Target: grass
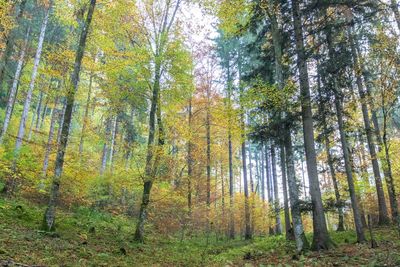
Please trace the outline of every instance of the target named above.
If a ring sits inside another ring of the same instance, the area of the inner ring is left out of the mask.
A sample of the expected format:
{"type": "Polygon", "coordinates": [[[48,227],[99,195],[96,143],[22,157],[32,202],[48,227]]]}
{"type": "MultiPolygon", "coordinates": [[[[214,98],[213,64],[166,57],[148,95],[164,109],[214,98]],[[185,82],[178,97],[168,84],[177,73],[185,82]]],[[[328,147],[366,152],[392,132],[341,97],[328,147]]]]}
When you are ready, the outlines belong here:
{"type": "Polygon", "coordinates": [[[298,259],[293,259],[294,243],[286,241],[283,236],[277,236],[262,238],[255,238],[252,242],[241,240],[232,240],[216,241],[214,236],[207,242],[204,236],[189,238],[182,240],[178,237],[170,236],[161,236],[151,232],[145,245],[132,242],[136,222],[129,218],[95,211],[85,208],[81,208],[70,213],[63,211],[58,211],[57,224],[57,234],[49,234],[38,230],[42,221],[43,207],[30,205],[22,200],[8,200],[0,199],[0,264],[5,261],[10,260],[14,262],[42,266],[255,266],[259,267],[264,266],[400,266],[400,243],[397,232],[392,229],[384,228],[375,229],[374,233],[379,245],[378,249],[370,249],[368,244],[354,244],[356,238],[354,232],[350,231],[338,233],[331,233],[332,238],[338,246],[335,250],[324,252],[307,252],[298,259]]]}

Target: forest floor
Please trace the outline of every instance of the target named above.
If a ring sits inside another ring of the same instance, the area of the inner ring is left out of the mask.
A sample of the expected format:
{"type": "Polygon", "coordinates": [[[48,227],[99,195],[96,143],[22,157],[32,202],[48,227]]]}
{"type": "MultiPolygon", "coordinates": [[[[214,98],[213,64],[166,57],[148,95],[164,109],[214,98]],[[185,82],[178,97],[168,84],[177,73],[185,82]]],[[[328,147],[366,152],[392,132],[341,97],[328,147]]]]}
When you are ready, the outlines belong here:
{"type": "Polygon", "coordinates": [[[400,241],[398,233],[394,229],[386,228],[378,228],[374,231],[379,247],[371,250],[369,243],[363,244],[355,244],[355,233],[350,231],[338,233],[331,233],[332,238],[337,245],[335,249],[324,252],[309,252],[293,260],[294,248],[293,243],[285,241],[284,236],[257,238],[250,242],[241,240],[227,241],[218,241],[210,237],[208,245],[205,238],[195,237],[184,239],[169,237],[161,237],[151,233],[145,245],[131,242],[135,226],[134,222],[129,218],[83,209],[79,209],[71,213],[59,210],[58,217],[57,234],[50,234],[38,230],[42,221],[43,207],[29,204],[22,200],[8,200],[0,199],[0,266],[243,266],[247,267],[278,266],[400,266],[400,241]]]}

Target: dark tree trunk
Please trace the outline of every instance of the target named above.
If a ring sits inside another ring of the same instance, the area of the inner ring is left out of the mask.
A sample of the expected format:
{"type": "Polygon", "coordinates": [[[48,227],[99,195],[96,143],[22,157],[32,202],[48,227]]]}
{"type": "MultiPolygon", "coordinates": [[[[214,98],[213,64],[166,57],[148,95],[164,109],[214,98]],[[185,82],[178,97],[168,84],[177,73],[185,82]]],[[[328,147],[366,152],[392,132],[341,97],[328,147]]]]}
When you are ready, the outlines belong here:
{"type": "Polygon", "coordinates": [[[280,207],[279,194],[277,177],[276,164],[276,158],[275,145],[271,144],[271,152],[272,172],[272,176],[274,196],[274,207],[276,223],[275,229],[275,233],[278,235],[282,234],[282,230],[280,212],[280,207]]]}
{"type": "Polygon", "coordinates": [[[62,127],[61,138],[57,151],[57,155],[55,165],[55,172],[52,183],[49,199],[49,203],[44,216],[44,221],[43,225],[46,230],[51,231],[55,229],[55,211],[59,193],[60,185],[60,181],[63,169],[64,161],[64,157],[67,145],[69,132],[72,116],[72,112],[75,99],[75,95],[78,88],[79,79],[82,61],[84,54],[86,42],[96,3],[96,0],[91,0],[86,20],[81,33],[78,48],[76,54],[73,72],[71,76],[71,83],[66,98],[67,102],[64,119],[62,127]]]}
{"type": "Polygon", "coordinates": [[[310,185],[310,191],[313,208],[313,228],[314,232],[313,239],[312,248],[316,250],[325,249],[329,249],[332,245],[327,229],[324,212],[318,176],[317,164],[314,137],[314,130],[312,113],[310,89],[309,83],[305,49],[304,46],[302,22],[300,11],[300,0],[292,0],[293,23],[295,35],[297,58],[297,65],[299,73],[301,97],[302,115],[303,124],[304,142],[307,166],[310,185]]]}
{"type": "Polygon", "coordinates": [[[79,155],[82,155],[83,151],[84,140],[86,132],[86,130],[88,122],[89,109],[90,105],[92,89],[93,75],[93,74],[90,75],[88,93],[86,103],[83,120],[82,124],[82,128],[79,146],[79,155]]]}
{"type": "Polygon", "coordinates": [[[280,161],[282,176],[282,185],[284,201],[284,207],[285,227],[285,235],[287,240],[290,240],[294,238],[293,233],[291,230],[291,226],[289,209],[289,205],[287,187],[287,178],[286,173],[287,175],[286,165],[284,144],[282,143],[281,142],[280,149],[280,161]]]}
{"type": "MultiPolygon", "coordinates": [[[[347,137],[345,131],[345,127],[344,123],[343,112],[342,93],[337,84],[336,75],[335,73],[332,74],[333,84],[333,90],[335,98],[335,104],[341,142],[343,155],[345,164],[345,168],[348,184],[352,207],[353,210],[354,222],[357,235],[357,242],[365,242],[366,240],[364,233],[360,210],[358,200],[357,194],[356,194],[353,176],[353,170],[351,162],[352,156],[348,144],[347,137]]],[[[332,38],[330,29],[329,28],[327,34],[328,50],[329,56],[332,63],[334,59],[334,54],[331,37],[332,38]]]]}
{"type": "MultiPolygon", "coordinates": [[[[317,61],[318,67],[317,65],[318,73],[318,82],[317,86],[319,99],[319,112],[321,115],[323,130],[323,138],[324,138],[327,161],[330,171],[335,193],[336,203],[338,210],[338,224],[337,231],[344,231],[344,217],[342,203],[340,194],[339,189],[339,184],[337,180],[333,157],[332,158],[331,151],[331,147],[329,138],[329,134],[326,115],[327,110],[325,108],[326,103],[325,102],[322,95],[320,65],[317,61]]],[[[337,111],[337,115],[339,118],[339,111],[337,111]]],[[[341,118],[342,122],[343,124],[343,118],[341,118]]],[[[325,81],[324,76],[323,79],[325,81]]],[[[340,131],[340,125],[339,128],[340,131]]]]}
{"type": "Polygon", "coordinates": [[[190,220],[192,208],[192,185],[193,165],[193,159],[192,152],[193,148],[192,137],[192,97],[189,99],[188,114],[188,120],[189,136],[189,140],[187,146],[187,157],[188,171],[187,176],[188,174],[187,196],[188,210],[189,218],[190,220]]]}
{"type": "Polygon", "coordinates": [[[264,146],[265,145],[261,144],[261,150],[260,148],[261,155],[260,164],[259,162],[260,167],[259,168],[261,175],[261,196],[264,203],[265,199],[265,186],[264,163],[265,162],[264,157],[264,146]]]}
{"type": "Polygon", "coordinates": [[[389,221],[387,209],[379,166],[377,158],[375,143],[373,139],[373,135],[369,115],[369,111],[367,103],[367,96],[363,86],[359,61],[356,49],[356,42],[354,39],[353,34],[350,27],[348,29],[348,35],[352,56],[354,67],[354,74],[356,78],[356,84],[358,89],[361,105],[362,114],[363,114],[365,132],[367,139],[368,146],[372,164],[376,187],[378,199],[379,215],[379,224],[382,225],[387,224],[389,221]]]}
{"type": "Polygon", "coordinates": [[[304,231],[301,215],[299,199],[299,191],[298,184],[296,178],[294,160],[293,150],[290,130],[286,130],[284,138],[285,146],[285,151],[287,170],[287,177],[288,181],[289,193],[291,212],[293,224],[293,230],[296,242],[297,251],[301,252],[309,248],[309,244],[306,238],[304,231]]]}
{"type": "Polygon", "coordinates": [[[53,147],[53,141],[55,129],[56,121],[58,116],[58,112],[56,112],[57,107],[58,103],[59,97],[56,97],[54,104],[53,112],[51,118],[50,127],[47,144],[46,146],[45,153],[44,162],[43,160],[42,175],[43,179],[47,176],[47,172],[49,163],[49,159],[51,151],[53,147]]]}

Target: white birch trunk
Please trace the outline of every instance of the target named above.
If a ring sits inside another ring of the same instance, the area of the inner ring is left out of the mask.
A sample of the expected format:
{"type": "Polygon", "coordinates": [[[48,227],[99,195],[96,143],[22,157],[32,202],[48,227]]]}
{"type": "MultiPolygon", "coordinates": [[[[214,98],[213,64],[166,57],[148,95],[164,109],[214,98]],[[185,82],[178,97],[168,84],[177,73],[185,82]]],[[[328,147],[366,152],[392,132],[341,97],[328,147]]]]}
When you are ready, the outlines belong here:
{"type": "Polygon", "coordinates": [[[35,82],[40,61],[45,35],[46,30],[49,18],[51,6],[46,11],[45,16],[42,23],[39,38],[38,45],[35,56],[31,79],[28,91],[26,97],[21,118],[15,147],[15,151],[17,154],[22,145],[23,138],[25,133],[26,123],[31,102],[33,90],[35,85],[35,82]]]}
{"type": "Polygon", "coordinates": [[[6,108],[6,112],[2,131],[0,137],[0,145],[2,142],[4,137],[7,132],[8,128],[10,122],[13,109],[14,102],[16,97],[17,89],[22,70],[24,60],[28,43],[30,32],[30,28],[29,26],[25,39],[18,62],[13,82],[6,108]]]}

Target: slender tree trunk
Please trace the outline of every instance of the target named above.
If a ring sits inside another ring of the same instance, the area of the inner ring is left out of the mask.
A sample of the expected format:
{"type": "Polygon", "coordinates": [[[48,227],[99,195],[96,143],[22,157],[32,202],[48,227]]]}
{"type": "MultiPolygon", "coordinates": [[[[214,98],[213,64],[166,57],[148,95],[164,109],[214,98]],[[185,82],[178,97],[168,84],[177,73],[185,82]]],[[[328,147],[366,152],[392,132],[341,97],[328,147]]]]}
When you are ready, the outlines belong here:
{"type": "Polygon", "coordinates": [[[35,55],[33,68],[30,82],[25,101],[22,113],[16,142],[15,147],[15,154],[17,158],[19,151],[21,147],[25,132],[26,126],[26,122],[28,115],[29,110],[31,103],[32,95],[35,84],[37,74],[41,56],[45,34],[50,14],[51,5],[45,10],[45,16],[42,22],[36,53],[35,55]]]}
{"type": "Polygon", "coordinates": [[[49,199],[49,203],[44,216],[44,221],[43,225],[46,230],[50,231],[55,229],[55,215],[56,205],[58,198],[60,185],[60,181],[63,169],[65,151],[66,151],[70,126],[72,117],[72,112],[74,104],[75,96],[78,87],[80,71],[85,49],[86,42],[96,3],[96,0],[91,0],[86,20],[83,26],[76,54],[73,72],[71,76],[71,82],[69,90],[67,91],[66,102],[67,103],[65,113],[62,129],[60,144],[57,149],[57,154],[55,164],[55,175],[54,173],[49,199]]]}
{"type": "Polygon", "coordinates": [[[264,166],[264,161],[265,163],[264,154],[264,146],[265,145],[261,144],[261,156],[260,163],[261,181],[261,196],[264,203],[265,201],[265,183],[264,166]]]}
{"type": "Polygon", "coordinates": [[[226,221],[225,216],[225,178],[223,166],[223,162],[221,159],[221,198],[222,216],[222,227],[224,228],[224,232],[226,231],[225,224],[226,221]]]}
{"type": "Polygon", "coordinates": [[[39,97],[39,101],[37,109],[36,117],[35,128],[36,132],[38,130],[41,117],[42,109],[43,99],[44,95],[42,91],[40,91],[39,97]]]}
{"type": "Polygon", "coordinates": [[[251,145],[250,143],[248,147],[249,155],[249,175],[250,185],[251,193],[254,193],[254,189],[253,174],[252,167],[253,169],[252,162],[252,150],[251,145]]]}
{"type": "Polygon", "coordinates": [[[282,176],[282,185],[284,202],[284,206],[285,226],[285,235],[287,240],[293,239],[292,238],[292,236],[290,232],[291,226],[290,218],[289,209],[287,186],[287,178],[286,173],[287,173],[286,169],[285,152],[284,146],[283,142],[280,146],[280,160],[282,176]]]}
{"type": "MultiPolygon", "coordinates": [[[[192,139],[192,115],[193,117],[192,110],[192,98],[191,96],[189,100],[188,113],[188,120],[189,136],[189,140],[187,146],[187,153],[188,175],[188,182],[187,189],[188,189],[187,193],[188,211],[189,219],[191,218],[192,208],[192,185],[193,165],[193,159],[192,152],[193,148],[192,139]]],[[[221,168],[222,170],[222,165],[221,168]]]]}
{"type": "MultiPolygon", "coordinates": [[[[371,111],[371,116],[374,128],[374,132],[378,146],[378,151],[381,152],[384,145],[381,134],[381,132],[376,109],[374,103],[372,93],[372,84],[369,80],[369,78],[366,70],[364,64],[360,61],[360,66],[362,70],[362,74],[364,79],[367,96],[367,100],[368,100],[371,111]]],[[[391,214],[394,221],[397,216],[398,212],[397,198],[396,198],[393,181],[393,176],[391,167],[388,167],[391,160],[389,154],[383,156],[379,156],[387,185],[389,199],[391,210],[391,214]]],[[[356,48],[356,52],[360,58],[362,58],[360,50],[357,46],[356,48]]],[[[382,98],[383,103],[384,105],[384,96],[382,98]]],[[[383,114],[384,116],[387,114],[383,114]]]]}
{"type": "Polygon", "coordinates": [[[395,187],[393,182],[392,169],[392,165],[389,152],[390,146],[389,147],[389,142],[387,134],[387,123],[388,115],[387,111],[385,107],[385,98],[386,97],[382,96],[382,102],[383,124],[383,139],[382,141],[384,146],[385,158],[385,164],[384,168],[387,169],[387,170],[390,175],[386,177],[387,179],[387,186],[389,194],[389,196],[391,195],[390,201],[392,210],[392,218],[395,223],[397,223],[398,229],[400,232],[400,217],[398,211],[398,204],[396,196],[395,187]]]}
{"type": "Polygon", "coordinates": [[[33,114],[31,122],[28,133],[28,141],[30,141],[32,136],[32,133],[36,119],[37,119],[37,115],[39,112],[39,102],[36,106],[35,110],[33,114]]]}
{"type": "Polygon", "coordinates": [[[244,202],[245,208],[245,239],[248,240],[252,238],[251,227],[250,216],[249,195],[248,185],[247,174],[246,152],[245,131],[244,126],[245,128],[244,121],[244,115],[242,111],[242,123],[241,121],[242,127],[242,155],[243,175],[243,183],[245,199],[245,204],[244,202]]]}
{"type": "Polygon", "coordinates": [[[80,141],[79,146],[79,154],[82,155],[83,151],[84,140],[85,138],[86,130],[88,122],[89,109],[90,105],[92,89],[93,75],[92,73],[90,76],[89,82],[89,86],[87,98],[84,115],[82,124],[82,128],[80,141]]]}
{"type": "Polygon", "coordinates": [[[271,168],[269,157],[268,148],[266,144],[265,146],[265,151],[264,155],[265,159],[266,179],[267,193],[268,201],[271,205],[273,201],[273,191],[271,181],[271,173],[270,166],[271,168]]]}
{"type": "Polygon", "coordinates": [[[307,60],[304,46],[302,22],[300,11],[300,0],[292,0],[293,23],[295,35],[297,58],[297,65],[299,73],[300,82],[302,113],[304,139],[304,143],[306,155],[307,167],[310,185],[310,190],[313,207],[313,228],[314,232],[313,239],[312,248],[316,250],[325,249],[329,249],[332,245],[327,229],[324,213],[320,187],[319,183],[314,138],[314,130],[312,112],[310,90],[306,60],[307,60]]]}
{"type": "MultiPolygon", "coordinates": [[[[319,113],[321,114],[322,118],[323,134],[324,132],[323,138],[324,138],[327,161],[330,171],[335,193],[336,203],[338,210],[338,224],[337,231],[344,231],[344,217],[342,203],[340,194],[339,190],[339,186],[336,175],[333,158],[331,154],[331,147],[329,137],[329,133],[327,123],[326,113],[325,106],[326,102],[322,99],[321,76],[320,64],[321,63],[317,62],[318,66],[317,65],[318,72],[317,76],[318,78],[317,87],[318,91],[318,95],[320,99],[318,107],[319,107],[319,113]]],[[[337,111],[337,115],[339,118],[339,112],[341,115],[341,111],[337,111]]],[[[343,124],[343,117],[342,122],[343,124]]],[[[336,83],[336,81],[333,82],[336,83]]],[[[340,130],[340,125],[339,128],[340,130]]]]}
{"type": "Polygon", "coordinates": [[[108,148],[107,143],[108,141],[106,140],[103,145],[102,154],[101,162],[100,175],[103,175],[106,169],[108,158],[108,148]]]}
{"type": "Polygon", "coordinates": [[[378,199],[379,213],[379,225],[387,224],[389,221],[387,209],[379,166],[377,158],[375,143],[373,139],[371,125],[369,115],[369,110],[367,104],[367,97],[362,82],[361,71],[358,56],[356,50],[356,45],[351,28],[348,28],[348,34],[354,67],[354,73],[356,78],[356,82],[359,94],[364,122],[364,126],[367,139],[368,146],[372,164],[376,187],[378,199]]]}
{"type": "Polygon", "coordinates": [[[207,193],[206,203],[207,205],[207,219],[209,220],[208,216],[209,216],[211,200],[211,128],[210,123],[211,125],[210,110],[210,91],[209,93],[210,88],[207,88],[207,92],[206,123],[206,140],[207,144],[206,151],[206,167],[207,179],[206,184],[207,182],[207,189],[206,187],[207,193]]]}
{"type": "Polygon", "coordinates": [[[284,139],[285,145],[285,151],[287,170],[287,177],[288,181],[289,193],[291,212],[293,224],[293,230],[296,242],[296,247],[298,252],[301,252],[309,248],[309,244],[307,240],[305,235],[301,216],[299,196],[299,191],[298,184],[296,178],[294,160],[293,149],[292,144],[291,135],[290,131],[286,131],[284,139]]]}
{"type": "Polygon", "coordinates": [[[61,112],[59,115],[59,125],[57,133],[57,144],[60,144],[61,138],[62,126],[64,121],[66,109],[67,103],[66,98],[65,100],[64,98],[62,107],[61,112]]]}
{"type": "Polygon", "coordinates": [[[153,176],[152,178],[153,170],[152,163],[154,155],[155,145],[154,146],[155,134],[157,105],[159,100],[161,65],[157,64],[155,72],[155,80],[153,88],[153,93],[151,101],[151,105],[149,117],[149,132],[147,152],[146,160],[145,175],[145,179],[143,187],[142,203],[140,208],[139,215],[134,238],[135,240],[140,242],[144,242],[144,224],[147,217],[147,208],[150,201],[150,194],[153,183],[153,176]]]}
{"type": "Polygon", "coordinates": [[[46,101],[41,117],[40,123],[37,130],[42,129],[43,127],[44,122],[45,118],[47,115],[49,100],[49,95],[46,100],[46,101]]]}
{"type": "Polygon", "coordinates": [[[42,175],[43,179],[47,176],[47,172],[49,163],[49,158],[53,145],[53,141],[55,129],[55,125],[57,120],[58,114],[56,111],[58,103],[59,97],[56,97],[54,104],[53,112],[51,118],[50,127],[49,132],[48,139],[45,151],[45,155],[43,163],[42,171],[42,175]]]}
{"type": "Polygon", "coordinates": [[[109,161],[110,171],[112,174],[113,168],[113,159],[115,152],[115,145],[117,132],[118,116],[117,114],[113,122],[112,130],[111,135],[112,133],[111,140],[109,156],[109,161]]]}
{"type": "Polygon", "coordinates": [[[233,151],[232,144],[232,138],[230,129],[229,127],[228,140],[228,144],[229,164],[229,200],[230,200],[229,204],[230,212],[229,232],[229,236],[230,240],[235,238],[235,231],[234,210],[234,187],[233,166],[233,160],[232,149],[233,151]]]}
{"type": "MultiPolygon", "coordinates": [[[[30,32],[30,27],[29,27],[26,34],[24,43],[22,47],[15,74],[11,90],[10,91],[6,109],[5,117],[2,130],[0,137],[0,144],[1,144],[7,132],[9,124],[11,119],[14,103],[16,98],[17,90],[18,85],[21,74],[25,56],[28,45],[29,38],[30,32]]],[[[1,85],[1,79],[0,81],[0,87],[1,85]]]]}
{"type": "Polygon", "coordinates": [[[271,150],[272,170],[273,185],[274,191],[274,207],[276,219],[276,223],[275,232],[278,235],[282,234],[282,229],[280,213],[280,206],[279,193],[277,177],[276,164],[276,154],[275,145],[271,145],[271,150]]]}
{"type": "MultiPolygon", "coordinates": [[[[353,212],[354,220],[357,236],[357,242],[365,242],[366,240],[363,229],[363,227],[357,194],[356,194],[353,176],[353,171],[351,161],[352,156],[348,144],[347,137],[345,132],[345,128],[343,116],[343,105],[341,97],[342,93],[337,84],[336,73],[332,73],[333,85],[333,90],[335,98],[335,103],[337,119],[339,128],[340,138],[343,154],[347,179],[353,212]]],[[[334,59],[334,53],[332,45],[331,35],[331,31],[329,28],[327,34],[328,50],[329,56],[332,63],[334,59]]],[[[329,139],[327,143],[329,145],[329,139]]]]}

